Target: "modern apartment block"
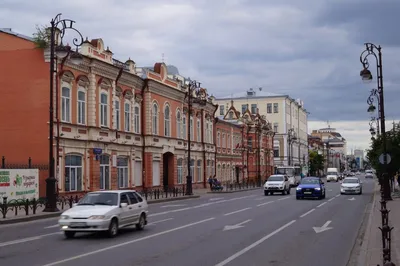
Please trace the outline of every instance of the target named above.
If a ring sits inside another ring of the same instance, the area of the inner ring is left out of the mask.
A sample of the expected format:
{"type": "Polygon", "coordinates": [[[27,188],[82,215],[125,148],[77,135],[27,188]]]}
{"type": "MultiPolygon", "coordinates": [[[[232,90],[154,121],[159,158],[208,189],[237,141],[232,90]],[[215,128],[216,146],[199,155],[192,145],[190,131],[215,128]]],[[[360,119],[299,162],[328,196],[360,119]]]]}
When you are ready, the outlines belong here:
{"type": "Polygon", "coordinates": [[[247,109],[253,114],[259,114],[265,116],[267,121],[271,124],[275,133],[273,150],[274,156],[274,162],[276,166],[289,164],[306,167],[308,164],[308,124],[307,126],[308,115],[307,111],[304,107],[304,103],[300,100],[296,100],[287,95],[283,95],[265,92],[261,90],[257,90],[250,89],[248,91],[216,98],[216,102],[219,106],[216,115],[217,116],[225,115],[228,109],[233,105],[237,110],[243,114],[247,109]]]}

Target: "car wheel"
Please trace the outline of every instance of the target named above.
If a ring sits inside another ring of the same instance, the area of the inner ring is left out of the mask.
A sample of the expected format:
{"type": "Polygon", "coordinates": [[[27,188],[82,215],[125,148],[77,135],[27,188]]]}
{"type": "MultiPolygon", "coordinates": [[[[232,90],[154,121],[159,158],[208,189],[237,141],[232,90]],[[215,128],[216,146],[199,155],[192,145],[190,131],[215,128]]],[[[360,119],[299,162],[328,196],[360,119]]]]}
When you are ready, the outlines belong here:
{"type": "Polygon", "coordinates": [[[362,190],[360,190],[359,195],[363,194],[362,193],[362,190]]]}
{"type": "Polygon", "coordinates": [[[113,218],[110,223],[109,228],[107,232],[108,236],[112,238],[113,237],[115,237],[118,233],[118,222],[116,218],[113,218]]]}
{"type": "Polygon", "coordinates": [[[64,234],[67,239],[70,239],[74,237],[76,232],[72,231],[64,231],[64,234]]]}
{"type": "Polygon", "coordinates": [[[268,196],[268,191],[264,191],[264,195],[267,196],[268,196]]]}
{"type": "Polygon", "coordinates": [[[282,193],[282,195],[285,195],[285,192],[287,191],[283,190],[282,193]]]}
{"type": "Polygon", "coordinates": [[[296,196],[296,200],[300,200],[302,198],[300,196],[296,196]]]}
{"type": "Polygon", "coordinates": [[[144,214],[142,213],[139,219],[139,221],[136,225],[136,229],[139,230],[143,230],[145,226],[146,222],[146,218],[144,214]]]}

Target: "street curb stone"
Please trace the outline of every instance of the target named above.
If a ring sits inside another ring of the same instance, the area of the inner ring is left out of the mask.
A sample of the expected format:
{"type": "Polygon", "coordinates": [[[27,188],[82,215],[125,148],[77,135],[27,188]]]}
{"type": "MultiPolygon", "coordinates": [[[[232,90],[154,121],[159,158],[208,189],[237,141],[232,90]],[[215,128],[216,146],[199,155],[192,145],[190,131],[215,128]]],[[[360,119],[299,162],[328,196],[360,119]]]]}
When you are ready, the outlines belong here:
{"type": "MultiPolygon", "coordinates": [[[[25,222],[38,220],[57,217],[61,215],[64,212],[63,211],[51,213],[42,214],[38,214],[29,216],[0,220],[0,225],[11,224],[13,224],[25,222]]],[[[171,198],[165,198],[149,201],[148,202],[149,205],[159,203],[175,201],[191,199],[200,197],[200,195],[190,195],[192,196],[187,196],[171,198]]]]}
{"type": "Polygon", "coordinates": [[[347,266],[352,266],[369,265],[367,261],[367,256],[368,246],[371,229],[372,217],[376,202],[376,196],[378,191],[378,185],[376,182],[369,202],[366,207],[360,227],[358,231],[356,240],[351,251],[347,266]]]}
{"type": "Polygon", "coordinates": [[[219,194],[234,193],[249,191],[261,189],[261,187],[257,188],[253,188],[249,189],[238,190],[218,191],[208,191],[207,194],[219,194]]]}

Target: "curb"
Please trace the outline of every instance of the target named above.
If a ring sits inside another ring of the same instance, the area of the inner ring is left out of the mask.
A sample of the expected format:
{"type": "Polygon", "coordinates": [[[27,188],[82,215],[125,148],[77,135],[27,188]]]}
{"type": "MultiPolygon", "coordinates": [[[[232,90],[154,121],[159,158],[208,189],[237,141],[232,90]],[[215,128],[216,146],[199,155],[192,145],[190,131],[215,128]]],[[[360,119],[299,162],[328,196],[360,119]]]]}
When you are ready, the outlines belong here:
{"type": "MultiPolygon", "coordinates": [[[[45,214],[40,214],[22,217],[0,220],[0,225],[13,224],[21,223],[26,222],[44,219],[58,217],[64,212],[62,211],[58,212],[57,212],[45,214]]],[[[191,199],[200,197],[200,195],[190,195],[192,196],[187,196],[171,198],[165,198],[154,200],[148,201],[148,205],[159,203],[175,201],[191,199]]]]}
{"type": "Polygon", "coordinates": [[[261,189],[261,187],[257,187],[259,188],[254,188],[239,190],[235,190],[219,191],[208,191],[207,194],[218,194],[235,193],[248,191],[257,190],[261,189]]]}
{"type": "Polygon", "coordinates": [[[376,196],[379,191],[379,186],[376,182],[373,190],[373,194],[365,209],[365,212],[359,229],[357,235],[357,237],[351,251],[349,259],[347,263],[347,266],[369,265],[367,257],[369,238],[371,234],[371,229],[372,217],[374,213],[374,209],[376,204],[376,196]]]}

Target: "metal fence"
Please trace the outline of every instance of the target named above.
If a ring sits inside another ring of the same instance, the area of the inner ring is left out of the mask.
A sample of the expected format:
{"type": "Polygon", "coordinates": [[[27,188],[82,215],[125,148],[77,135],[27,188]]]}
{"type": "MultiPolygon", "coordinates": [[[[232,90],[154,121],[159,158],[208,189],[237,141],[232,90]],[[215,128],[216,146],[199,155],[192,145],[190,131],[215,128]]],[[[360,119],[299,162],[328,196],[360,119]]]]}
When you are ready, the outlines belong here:
{"type": "Polygon", "coordinates": [[[0,169],[31,169],[48,170],[49,168],[48,164],[33,164],[32,161],[31,157],[28,158],[27,163],[7,163],[6,161],[6,157],[4,156],[1,157],[0,169]]]}
{"type": "Polygon", "coordinates": [[[231,191],[244,190],[257,188],[261,187],[261,186],[260,182],[254,181],[253,180],[246,182],[247,181],[239,182],[235,182],[229,181],[221,182],[221,185],[219,186],[213,186],[212,191],[214,191],[219,192],[217,191],[226,192],[231,191]]]}

